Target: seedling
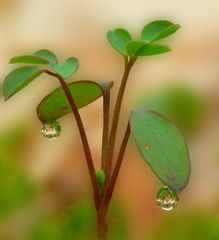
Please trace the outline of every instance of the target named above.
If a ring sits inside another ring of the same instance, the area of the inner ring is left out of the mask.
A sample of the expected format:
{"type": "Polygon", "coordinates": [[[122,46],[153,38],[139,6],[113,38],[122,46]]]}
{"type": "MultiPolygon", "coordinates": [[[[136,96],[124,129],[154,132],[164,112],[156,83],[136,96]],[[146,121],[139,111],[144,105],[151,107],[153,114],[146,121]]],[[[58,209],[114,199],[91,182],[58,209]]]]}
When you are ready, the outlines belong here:
{"type": "Polygon", "coordinates": [[[142,157],[165,186],[157,193],[157,201],[163,210],[170,210],[174,208],[178,201],[177,193],[181,191],[187,184],[190,173],[190,163],[186,144],[184,139],[178,130],[170,121],[160,114],[149,109],[133,110],[131,113],[118,155],[114,161],[114,152],[121,107],[125,90],[130,72],[137,59],[148,56],[162,54],[170,51],[170,48],[158,42],[169,36],[178,30],[180,26],[167,21],[159,21],[152,21],[144,27],[141,33],[141,40],[133,40],[129,32],[123,28],[119,28],[108,32],[107,37],[109,42],[124,59],[125,67],[112,118],[112,123],[111,127],[109,126],[110,118],[110,92],[114,82],[102,82],[100,83],[89,80],[83,80],[67,82],[72,75],[76,72],[79,66],[78,60],[73,57],[69,58],[62,64],[58,63],[57,57],[50,50],[40,50],[31,55],[18,56],[11,59],[9,63],[16,64],[27,64],[16,69],[7,75],[3,84],[3,94],[6,100],[7,100],[30,83],[39,76],[44,73],[57,78],[61,86],[53,91],[40,102],[37,108],[37,114],[39,119],[43,125],[42,130],[43,136],[53,140],[61,134],[61,128],[57,120],[68,113],[72,112],[76,120],[80,135],[92,185],[93,195],[97,218],[97,231],[98,239],[104,240],[107,239],[107,227],[106,218],[109,206],[123,159],[126,147],[131,133],[134,138],[138,149],[142,157]],[[103,123],[101,169],[94,169],[93,159],[84,127],[79,111],[79,109],[91,103],[102,96],[103,98],[103,123]]]}

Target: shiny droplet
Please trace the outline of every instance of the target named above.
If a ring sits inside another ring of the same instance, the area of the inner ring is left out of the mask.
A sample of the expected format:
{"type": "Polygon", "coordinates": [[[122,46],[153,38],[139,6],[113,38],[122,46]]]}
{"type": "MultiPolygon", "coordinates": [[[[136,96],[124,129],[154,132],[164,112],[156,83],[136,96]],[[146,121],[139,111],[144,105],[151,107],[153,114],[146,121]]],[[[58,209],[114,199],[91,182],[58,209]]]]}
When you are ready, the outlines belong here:
{"type": "Polygon", "coordinates": [[[158,191],[157,196],[157,203],[163,210],[168,211],[173,210],[171,209],[175,208],[178,203],[179,200],[177,194],[172,190],[169,187],[165,186],[158,191]]]}
{"type": "Polygon", "coordinates": [[[60,134],[61,132],[61,128],[60,124],[57,121],[53,120],[55,121],[51,121],[49,122],[43,123],[41,131],[42,131],[43,136],[47,138],[52,140],[57,138],[60,134]]]}

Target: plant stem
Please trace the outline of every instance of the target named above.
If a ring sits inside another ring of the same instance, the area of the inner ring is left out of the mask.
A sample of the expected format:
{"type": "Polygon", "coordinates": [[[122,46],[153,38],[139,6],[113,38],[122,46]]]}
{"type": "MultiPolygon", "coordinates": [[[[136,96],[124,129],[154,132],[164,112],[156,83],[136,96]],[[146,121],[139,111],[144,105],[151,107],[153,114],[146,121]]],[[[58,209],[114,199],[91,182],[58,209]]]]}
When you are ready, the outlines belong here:
{"type": "Polygon", "coordinates": [[[116,135],[118,126],[119,119],[121,107],[125,89],[128,78],[130,72],[132,67],[136,60],[136,58],[130,59],[129,61],[126,57],[125,59],[125,67],[123,76],[120,87],[113,115],[112,125],[110,134],[109,139],[107,151],[106,162],[106,174],[107,182],[110,180],[112,168],[112,162],[114,151],[116,139],[116,135]]]}
{"type": "Polygon", "coordinates": [[[106,188],[105,195],[104,195],[99,209],[97,212],[97,226],[98,240],[107,240],[107,235],[108,227],[106,223],[106,218],[109,206],[115,186],[121,166],[123,159],[123,158],[128,141],[130,134],[130,125],[128,124],[122,143],[120,149],[118,157],[116,163],[111,179],[106,188]]]}
{"type": "Polygon", "coordinates": [[[91,179],[92,186],[93,188],[94,198],[96,209],[98,209],[100,202],[100,194],[98,184],[97,185],[95,170],[91,153],[86,134],[81,117],[77,108],[75,102],[67,84],[63,78],[58,74],[52,72],[48,70],[45,70],[45,74],[46,73],[57,78],[58,78],[59,81],[63,89],[68,100],[76,120],[81,138],[86,159],[90,177],[91,179]]]}
{"type": "Polygon", "coordinates": [[[100,209],[97,213],[97,230],[98,240],[107,240],[107,236],[108,228],[106,221],[106,217],[107,211],[106,212],[104,208],[100,209]]]}
{"type": "Polygon", "coordinates": [[[117,159],[115,167],[111,178],[107,186],[105,194],[102,202],[103,204],[103,208],[108,208],[108,206],[110,202],[115,186],[122,163],[125,151],[125,149],[126,149],[130,134],[130,127],[129,123],[128,123],[124,137],[121,145],[119,153],[117,159]]]}
{"type": "Polygon", "coordinates": [[[109,134],[109,119],[110,101],[110,91],[109,86],[105,86],[104,83],[100,85],[101,86],[103,94],[103,125],[102,142],[102,149],[101,164],[101,168],[105,173],[106,169],[106,159],[107,149],[109,134]]]}

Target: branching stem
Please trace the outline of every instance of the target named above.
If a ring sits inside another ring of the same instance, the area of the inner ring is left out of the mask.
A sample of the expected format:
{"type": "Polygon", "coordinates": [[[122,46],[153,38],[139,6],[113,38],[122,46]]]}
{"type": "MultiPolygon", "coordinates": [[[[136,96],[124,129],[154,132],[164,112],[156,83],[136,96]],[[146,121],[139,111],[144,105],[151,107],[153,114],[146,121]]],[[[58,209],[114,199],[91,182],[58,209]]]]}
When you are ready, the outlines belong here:
{"type": "Polygon", "coordinates": [[[95,170],[91,153],[86,134],[83,123],[81,117],[77,108],[73,97],[66,82],[65,81],[60,75],[52,72],[48,70],[45,70],[45,73],[57,78],[59,81],[63,89],[68,100],[76,120],[79,130],[80,135],[82,142],[88,168],[91,181],[93,189],[95,205],[97,210],[99,208],[100,200],[100,194],[98,184],[97,185],[95,170]]]}
{"type": "Polygon", "coordinates": [[[132,67],[136,60],[136,58],[131,58],[133,59],[128,60],[128,58],[125,58],[125,67],[124,71],[123,76],[118,94],[116,103],[114,111],[113,116],[112,124],[110,133],[108,145],[106,159],[106,174],[107,182],[111,181],[110,180],[112,168],[112,162],[114,151],[116,139],[116,136],[118,125],[120,113],[122,102],[126,86],[127,81],[129,76],[130,70],[131,72],[132,67]]]}
{"type": "Polygon", "coordinates": [[[108,206],[110,202],[115,186],[117,178],[118,178],[119,173],[122,163],[126,147],[129,139],[130,133],[130,127],[129,123],[128,123],[124,137],[122,142],[118,156],[114,170],[111,178],[107,186],[105,194],[102,202],[103,204],[103,208],[108,208],[108,206]]]}

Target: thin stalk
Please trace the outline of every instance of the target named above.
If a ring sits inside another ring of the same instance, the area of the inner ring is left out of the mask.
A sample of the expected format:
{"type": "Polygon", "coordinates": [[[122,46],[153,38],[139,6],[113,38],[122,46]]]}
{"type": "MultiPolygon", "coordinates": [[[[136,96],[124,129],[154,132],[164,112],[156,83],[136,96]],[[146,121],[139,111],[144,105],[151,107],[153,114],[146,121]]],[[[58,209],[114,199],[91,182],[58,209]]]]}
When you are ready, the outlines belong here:
{"type": "Polygon", "coordinates": [[[111,176],[112,166],[112,161],[115,147],[116,137],[120,113],[122,102],[126,86],[129,75],[130,72],[132,67],[136,60],[136,58],[130,59],[129,61],[126,57],[125,60],[125,67],[124,71],[123,76],[118,94],[114,111],[113,116],[112,125],[110,134],[109,139],[107,151],[106,164],[106,175],[107,181],[109,181],[111,176]]]}
{"type": "Polygon", "coordinates": [[[117,159],[115,167],[111,178],[109,183],[108,183],[104,197],[102,202],[102,206],[99,208],[108,209],[109,204],[115,187],[116,181],[118,177],[119,173],[122,163],[124,155],[126,149],[130,134],[130,127],[129,123],[128,123],[120,149],[117,159]]]}
{"type": "Polygon", "coordinates": [[[106,220],[106,216],[107,212],[105,211],[103,210],[105,209],[100,209],[97,213],[97,230],[98,240],[107,240],[108,224],[107,226],[106,220]]]}
{"type": "Polygon", "coordinates": [[[104,88],[106,87],[103,85],[102,84],[103,100],[103,125],[102,142],[102,148],[101,165],[101,169],[103,169],[104,173],[106,170],[106,159],[107,149],[109,134],[109,119],[110,101],[110,92],[109,87],[104,88]]]}
{"type": "Polygon", "coordinates": [[[98,184],[97,185],[95,170],[91,153],[86,134],[82,120],[78,110],[76,106],[75,102],[71,93],[68,86],[63,78],[59,75],[52,72],[48,70],[45,70],[45,74],[46,73],[57,78],[59,81],[63,89],[68,100],[76,120],[79,130],[80,135],[82,142],[88,168],[91,181],[93,189],[94,197],[94,198],[96,209],[98,209],[100,202],[100,194],[98,184]]]}

